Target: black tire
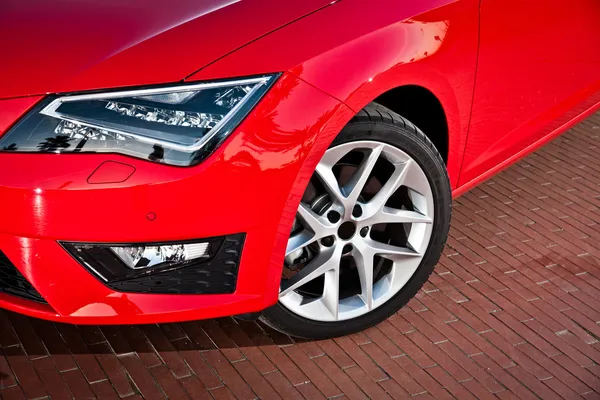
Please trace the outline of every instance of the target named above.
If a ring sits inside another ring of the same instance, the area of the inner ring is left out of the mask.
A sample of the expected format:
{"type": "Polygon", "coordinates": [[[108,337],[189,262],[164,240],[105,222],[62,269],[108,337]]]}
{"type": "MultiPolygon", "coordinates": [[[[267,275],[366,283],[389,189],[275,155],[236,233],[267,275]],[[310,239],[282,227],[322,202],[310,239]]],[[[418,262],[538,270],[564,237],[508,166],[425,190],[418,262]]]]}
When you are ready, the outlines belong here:
{"type": "Polygon", "coordinates": [[[386,303],[366,314],[353,319],[333,322],[314,321],[298,316],[279,303],[264,311],[260,318],[264,323],[277,330],[295,337],[314,339],[319,339],[340,336],[363,330],[384,320],[404,306],[418,291],[428,279],[439,259],[446,242],[450,225],[452,201],[450,186],[444,161],[433,144],[415,125],[396,113],[376,103],[371,103],[357,114],[338,135],[331,146],[358,140],[375,140],[396,146],[411,156],[420,166],[429,180],[434,197],[435,218],[431,240],[419,267],[411,278],[401,290],[386,303]]]}

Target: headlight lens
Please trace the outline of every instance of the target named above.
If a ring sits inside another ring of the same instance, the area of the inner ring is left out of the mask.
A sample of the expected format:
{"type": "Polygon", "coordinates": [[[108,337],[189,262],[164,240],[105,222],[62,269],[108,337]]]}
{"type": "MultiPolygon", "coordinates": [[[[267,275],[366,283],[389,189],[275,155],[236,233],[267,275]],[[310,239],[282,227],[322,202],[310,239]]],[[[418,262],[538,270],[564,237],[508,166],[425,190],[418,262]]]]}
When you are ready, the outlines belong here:
{"type": "Polygon", "coordinates": [[[39,104],[0,139],[0,151],[21,152],[50,152],[54,153],[77,152],[83,153],[96,152],[118,153],[173,165],[186,166],[197,164],[209,155],[243,119],[272,85],[276,77],[272,75],[238,80],[193,84],[147,89],[65,96],[49,96],[39,104]]]}

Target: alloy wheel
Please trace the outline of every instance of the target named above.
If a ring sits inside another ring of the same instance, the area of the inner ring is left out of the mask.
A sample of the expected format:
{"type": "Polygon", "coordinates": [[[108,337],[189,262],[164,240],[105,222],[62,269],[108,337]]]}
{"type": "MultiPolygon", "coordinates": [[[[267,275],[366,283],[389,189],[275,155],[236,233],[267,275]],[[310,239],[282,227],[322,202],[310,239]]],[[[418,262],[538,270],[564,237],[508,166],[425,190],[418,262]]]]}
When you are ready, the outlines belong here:
{"type": "Polygon", "coordinates": [[[347,320],[361,316],[382,305],[401,290],[418,268],[430,242],[434,217],[434,201],[431,186],[420,165],[401,149],[386,143],[371,141],[355,141],[341,144],[329,149],[320,162],[300,204],[287,247],[284,272],[279,297],[280,303],[291,312],[308,319],[323,322],[347,320]]]}

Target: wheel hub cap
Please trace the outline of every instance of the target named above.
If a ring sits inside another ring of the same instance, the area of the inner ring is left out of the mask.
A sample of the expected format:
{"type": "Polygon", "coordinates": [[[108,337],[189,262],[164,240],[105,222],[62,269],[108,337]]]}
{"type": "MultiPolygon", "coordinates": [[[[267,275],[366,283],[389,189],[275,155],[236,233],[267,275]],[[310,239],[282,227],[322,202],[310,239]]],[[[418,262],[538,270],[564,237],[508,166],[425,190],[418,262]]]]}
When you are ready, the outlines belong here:
{"type": "Polygon", "coordinates": [[[338,231],[338,237],[343,240],[347,240],[351,239],[354,235],[356,231],[356,226],[354,222],[350,221],[345,221],[347,222],[342,223],[339,228],[338,231]]]}

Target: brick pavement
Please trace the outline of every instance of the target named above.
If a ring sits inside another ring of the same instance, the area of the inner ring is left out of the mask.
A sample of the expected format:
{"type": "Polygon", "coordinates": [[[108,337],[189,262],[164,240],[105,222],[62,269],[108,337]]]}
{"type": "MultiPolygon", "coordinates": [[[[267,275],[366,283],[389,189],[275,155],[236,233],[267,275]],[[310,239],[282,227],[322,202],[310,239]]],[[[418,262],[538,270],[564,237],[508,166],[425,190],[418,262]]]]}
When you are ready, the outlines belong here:
{"type": "Polygon", "coordinates": [[[228,318],[178,324],[108,327],[76,327],[37,320],[0,310],[0,397],[4,399],[69,398],[135,399],[144,398],[252,399],[387,398],[452,398],[549,399],[600,398],[600,224],[600,204],[599,113],[534,154],[454,202],[454,217],[447,248],[431,279],[408,306],[378,326],[352,336],[322,341],[295,341],[254,322],[241,322],[228,318]]]}

